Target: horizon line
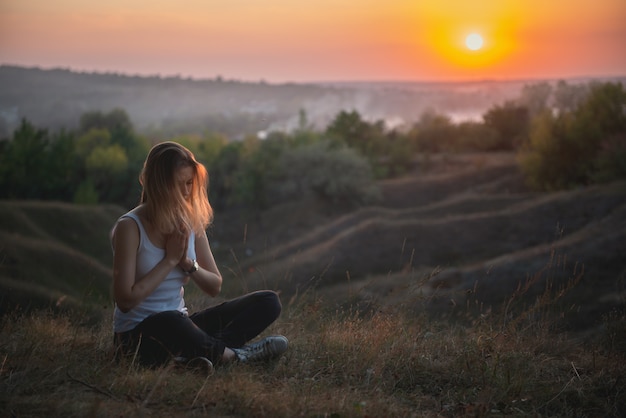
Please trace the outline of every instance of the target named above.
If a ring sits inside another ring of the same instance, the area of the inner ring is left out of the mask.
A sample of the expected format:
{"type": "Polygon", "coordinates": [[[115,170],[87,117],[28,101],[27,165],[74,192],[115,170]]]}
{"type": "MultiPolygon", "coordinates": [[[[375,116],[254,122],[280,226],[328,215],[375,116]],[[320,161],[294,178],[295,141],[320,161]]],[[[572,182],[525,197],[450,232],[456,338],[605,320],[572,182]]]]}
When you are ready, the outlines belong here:
{"type": "Polygon", "coordinates": [[[65,71],[77,74],[106,75],[113,75],[131,78],[137,77],[145,78],[175,79],[198,82],[209,81],[237,82],[244,83],[283,85],[292,84],[338,85],[359,84],[459,84],[494,83],[536,82],[560,80],[626,79],[626,73],[619,75],[591,75],[547,76],[500,78],[493,77],[477,78],[453,79],[355,79],[304,80],[296,81],[268,81],[261,77],[255,80],[231,78],[221,75],[216,75],[212,77],[200,77],[180,74],[142,73],[136,73],[113,70],[85,70],[61,66],[52,66],[30,65],[10,63],[0,63],[0,67],[10,67],[29,70],[52,71],[65,71]]]}

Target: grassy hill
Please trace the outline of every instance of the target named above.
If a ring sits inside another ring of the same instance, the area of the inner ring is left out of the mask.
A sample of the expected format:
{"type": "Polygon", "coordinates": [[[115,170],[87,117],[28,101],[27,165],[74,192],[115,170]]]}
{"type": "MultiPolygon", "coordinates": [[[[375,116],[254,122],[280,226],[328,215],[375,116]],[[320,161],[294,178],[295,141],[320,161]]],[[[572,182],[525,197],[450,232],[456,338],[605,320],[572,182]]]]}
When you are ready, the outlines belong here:
{"type": "MultiPolygon", "coordinates": [[[[115,363],[111,352],[110,247],[108,236],[112,224],[125,209],[112,206],[91,207],[42,202],[0,202],[0,279],[3,313],[0,319],[0,409],[10,416],[322,416],[351,417],[380,416],[621,416],[625,415],[626,331],[623,246],[626,236],[626,183],[615,183],[556,193],[530,193],[523,185],[512,154],[442,156],[419,159],[413,174],[380,183],[383,199],[380,205],[344,213],[309,200],[273,208],[256,219],[237,213],[219,213],[209,236],[225,279],[222,298],[265,286],[281,291],[284,313],[268,332],[288,335],[291,347],[286,356],[269,365],[221,367],[208,376],[170,366],[148,371],[131,362],[115,363]],[[74,313],[87,311],[94,320],[85,321],[74,313]]],[[[190,286],[186,298],[192,311],[213,303],[190,286]]]]}
{"type": "Polygon", "coordinates": [[[112,257],[108,234],[111,227],[123,210],[114,206],[82,206],[53,202],[11,201],[0,201],[0,287],[3,296],[0,302],[0,312],[9,312],[15,309],[26,310],[53,306],[61,309],[81,307],[91,311],[96,306],[100,307],[110,305],[111,261],[112,257]]]}
{"type": "Polygon", "coordinates": [[[532,193],[525,189],[512,154],[442,156],[402,179],[386,181],[381,184],[383,197],[381,206],[369,207],[335,217],[321,218],[315,205],[277,209],[266,215],[264,229],[247,223],[246,244],[240,247],[233,270],[238,271],[242,281],[254,288],[270,285],[290,294],[303,291],[312,286],[331,303],[362,301],[374,306],[402,305],[413,310],[415,305],[431,313],[452,314],[451,305],[466,307],[469,297],[485,309],[500,307],[515,290],[534,276],[536,284],[524,294],[528,301],[545,291],[545,285],[560,288],[579,276],[578,285],[569,291],[567,302],[574,307],[566,327],[579,330],[602,325],[603,317],[614,309],[624,309],[623,281],[626,276],[622,242],[626,242],[626,183],[602,185],[555,193],[532,193]],[[428,304],[416,299],[428,294],[428,304]]]}

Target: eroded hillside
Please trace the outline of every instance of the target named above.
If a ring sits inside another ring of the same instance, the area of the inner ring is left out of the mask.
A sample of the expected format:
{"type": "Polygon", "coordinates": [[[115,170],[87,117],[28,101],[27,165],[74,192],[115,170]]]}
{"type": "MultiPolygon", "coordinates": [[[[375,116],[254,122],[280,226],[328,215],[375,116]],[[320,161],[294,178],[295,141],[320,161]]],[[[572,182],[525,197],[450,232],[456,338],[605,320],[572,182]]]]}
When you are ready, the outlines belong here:
{"type": "Polygon", "coordinates": [[[524,187],[513,156],[492,154],[439,157],[418,165],[416,171],[405,178],[383,182],[381,186],[384,198],[379,206],[366,208],[335,218],[313,214],[309,224],[304,220],[311,211],[310,207],[290,207],[292,215],[275,217],[283,221],[271,227],[256,228],[254,223],[246,225],[246,253],[236,256],[236,273],[251,288],[270,286],[281,289],[287,295],[313,288],[326,302],[340,305],[355,302],[376,306],[402,306],[411,309],[449,314],[471,302],[485,310],[505,304],[521,285],[526,302],[545,292],[547,284],[553,293],[576,282],[563,298],[572,312],[573,327],[592,326],[600,323],[603,315],[624,304],[623,286],[626,269],[623,244],[626,240],[626,183],[601,185],[554,193],[531,193],[524,187]]]}
{"type": "Polygon", "coordinates": [[[122,212],[121,208],[114,206],[82,206],[53,202],[13,201],[0,201],[0,288],[3,296],[0,302],[0,312],[45,307],[67,308],[81,306],[88,309],[106,307],[110,304],[111,260],[112,256],[108,233],[115,220],[122,212]]]}

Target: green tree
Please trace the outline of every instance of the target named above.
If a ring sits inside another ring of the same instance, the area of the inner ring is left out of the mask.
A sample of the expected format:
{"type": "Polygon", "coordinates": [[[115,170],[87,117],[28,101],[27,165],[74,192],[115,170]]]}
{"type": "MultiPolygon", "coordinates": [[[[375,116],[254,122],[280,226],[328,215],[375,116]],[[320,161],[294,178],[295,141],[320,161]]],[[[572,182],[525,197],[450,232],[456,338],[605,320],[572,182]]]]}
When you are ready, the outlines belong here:
{"type": "Polygon", "coordinates": [[[64,130],[51,134],[46,130],[37,128],[26,120],[22,120],[21,124],[15,131],[12,138],[2,143],[2,151],[0,155],[0,196],[7,198],[42,199],[69,200],[79,177],[76,173],[77,166],[74,151],[74,135],[64,130]]]}
{"type": "Polygon", "coordinates": [[[280,156],[290,147],[289,137],[272,137],[262,140],[255,137],[250,137],[243,143],[241,164],[236,176],[236,184],[234,192],[235,201],[242,204],[257,215],[272,204],[272,198],[269,187],[270,183],[277,173],[280,156]]]}
{"type": "Polygon", "coordinates": [[[108,147],[111,143],[111,134],[107,129],[97,128],[91,128],[77,138],[75,146],[75,151],[78,157],[84,160],[93,152],[93,150],[99,147],[108,147]]]}
{"type": "Polygon", "coordinates": [[[129,116],[124,109],[116,108],[107,113],[104,113],[99,111],[87,112],[80,117],[79,128],[79,133],[85,133],[92,129],[107,130],[114,136],[119,133],[126,132],[133,133],[133,126],[129,116]]]}
{"type": "Polygon", "coordinates": [[[528,144],[521,149],[520,156],[521,165],[528,183],[532,188],[540,190],[553,190],[567,187],[571,180],[578,177],[576,159],[580,158],[572,147],[568,146],[567,131],[567,122],[564,116],[556,117],[550,113],[544,113],[536,118],[533,122],[528,144]]]}
{"type": "Polygon", "coordinates": [[[366,159],[350,148],[344,147],[338,149],[331,147],[327,141],[322,141],[292,149],[282,155],[281,162],[281,175],[276,178],[273,186],[284,199],[299,199],[307,195],[312,194],[329,205],[338,205],[342,207],[369,203],[378,199],[378,190],[375,184],[371,167],[366,159]]]}
{"type": "Polygon", "coordinates": [[[117,173],[115,178],[103,182],[97,179],[91,179],[94,186],[104,201],[117,203],[128,207],[133,205],[139,200],[140,186],[137,180],[137,176],[141,169],[146,155],[150,147],[150,143],[145,138],[134,133],[133,125],[127,113],[122,109],[116,108],[106,113],[97,111],[84,113],[80,118],[79,131],[80,135],[77,144],[77,153],[85,161],[96,147],[106,148],[117,144],[124,152],[127,159],[126,168],[121,172],[117,173]]]}
{"type": "Polygon", "coordinates": [[[513,102],[509,101],[502,105],[497,105],[489,109],[483,116],[484,124],[488,127],[494,130],[497,134],[497,139],[495,147],[496,150],[513,150],[518,148],[527,138],[530,125],[530,115],[527,107],[518,105],[513,102]]]}
{"type": "Polygon", "coordinates": [[[115,190],[120,184],[120,180],[127,169],[128,165],[128,158],[124,149],[118,144],[97,147],[85,158],[85,167],[88,178],[92,179],[95,189],[98,193],[99,197],[104,201],[115,201],[117,197],[121,194],[115,190]]]}
{"type": "Polygon", "coordinates": [[[498,133],[492,128],[481,122],[473,121],[464,121],[457,124],[455,146],[458,151],[490,151],[497,150],[499,145],[498,141],[499,137],[498,133]]]}
{"type": "Polygon", "coordinates": [[[372,168],[376,178],[383,178],[400,174],[406,170],[412,162],[411,137],[395,131],[386,132],[384,121],[380,120],[371,123],[364,120],[357,111],[341,111],[328,126],[325,132],[326,136],[327,146],[337,146],[340,142],[346,144],[367,158],[372,168]]]}
{"type": "Polygon", "coordinates": [[[419,120],[412,128],[410,134],[415,152],[441,152],[450,150],[456,133],[455,127],[450,118],[431,109],[422,112],[419,120]]]}
{"type": "Polygon", "coordinates": [[[208,167],[212,165],[219,155],[221,151],[228,143],[228,138],[221,134],[213,133],[205,136],[197,145],[195,149],[195,154],[198,160],[200,161],[208,167]]]}
{"type": "Polygon", "coordinates": [[[553,115],[549,113],[543,114],[533,125],[528,145],[521,151],[520,160],[529,184],[540,189],[559,189],[600,180],[607,181],[624,175],[626,140],[626,95],[622,85],[617,83],[590,84],[588,97],[573,110],[553,115]]]}
{"type": "Polygon", "coordinates": [[[387,139],[388,149],[385,154],[387,156],[383,159],[382,163],[386,165],[387,176],[392,177],[399,176],[407,172],[413,163],[414,154],[412,150],[412,145],[408,136],[399,132],[394,130],[387,134],[387,139]]]}
{"type": "Polygon", "coordinates": [[[214,162],[208,169],[211,181],[209,190],[211,204],[217,208],[223,209],[234,203],[234,192],[236,185],[236,177],[241,165],[242,155],[242,143],[238,141],[234,141],[229,143],[220,150],[219,154],[214,162]]]}
{"type": "Polygon", "coordinates": [[[92,151],[86,159],[85,163],[87,172],[94,175],[94,177],[114,177],[125,171],[128,164],[128,159],[125,150],[118,144],[114,144],[109,146],[99,146],[92,151]]]}
{"type": "Polygon", "coordinates": [[[2,197],[7,198],[16,198],[39,199],[48,197],[49,192],[45,189],[46,177],[55,173],[47,173],[49,138],[48,130],[39,129],[26,120],[22,120],[21,124],[15,131],[12,138],[6,145],[0,157],[0,181],[2,197]]]}
{"type": "Polygon", "coordinates": [[[626,127],[626,92],[622,83],[597,83],[595,82],[590,84],[588,96],[578,107],[574,112],[574,116],[576,121],[576,127],[584,131],[587,135],[591,135],[597,140],[602,140],[608,135],[621,134],[626,127]]]}
{"type": "Polygon", "coordinates": [[[12,138],[0,143],[0,196],[9,198],[50,199],[69,201],[94,202],[96,191],[101,200],[130,206],[136,202],[139,196],[139,188],[137,176],[148,149],[148,143],[144,138],[136,136],[132,131],[132,125],[123,111],[115,111],[105,115],[95,112],[82,119],[82,128],[77,137],[74,132],[62,130],[53,133],[37,128],[25,119],[15,131],[12,138]]]}
{"type": "Polygon", "coordinates": [[[64,201],[70,201],[73,197],[74,190],[77,186],[81,179],[79,173],[80,162],[75,153],[75,135],[71,132],[62,130],[53,134],[48,149],[46,185],[45,187],[50,193],[52,198],[64,201]]]}
{"type": "Polygon", "coordinates": [[[88,178],[80,183],[76,189],[73,196],[73,202],[77,204],[92,205],[97,204],[99,200],[99,195],[95,188],[92,179],[88,178]]]}
{"type": "Polygon", "coordinates": [[[325,133],[332,138],[339,138],[345,142],[348,146],[358,151],[366,157],[374,159],[381,156],[384,149],[384,125],[383,121],[379,121],[372,123],[364,121],[358,111],[354,110],[350,112],[341,111],[328,126],[325,133]]]}
{"type": "Polygon", "coordinates": [[[359,149],[365,149],[364,142],[369,128],[366,122],[362,120],[360,114],[355,110],[350,112],[342,111],[336,115],[332,122],[327,126],[326,133],[331,136],[335,136],[341,139],[349,146],[359,149]]]}
{"type": "Polygon", "coordinates": [[[593,181],[606,182],[616,179],[626,179],[626,132],[609,136],[606,140],[601,143],[601,147],[597,157],[594,161],[593,172],[593,181]]]}
{"type": "Polygon", "coordinates": [[[173,141],[177,142],[186,147],[193,152],[197,160],[203,164],[209,169],[210,167],[218,157],[221,151],[228,143],[228,139],[222,134],[211,133],[205,136],[195,135],[189,135],[179,136],[172,139],[173,141]]]}

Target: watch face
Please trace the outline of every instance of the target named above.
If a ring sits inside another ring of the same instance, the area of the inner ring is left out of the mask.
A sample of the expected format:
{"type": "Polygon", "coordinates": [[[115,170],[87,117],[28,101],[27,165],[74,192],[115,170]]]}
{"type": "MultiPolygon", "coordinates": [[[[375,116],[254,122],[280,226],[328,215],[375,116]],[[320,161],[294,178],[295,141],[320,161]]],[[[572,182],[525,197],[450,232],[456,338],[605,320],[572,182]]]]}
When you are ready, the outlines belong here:
{"type": "Polygon", "coordinates": [[[198,266],[197,260],[194,259],[193,262],[193,264],[191,268],[188,272],[190,274],[196,272],[199,268],[199,264],[198,266]]]}

